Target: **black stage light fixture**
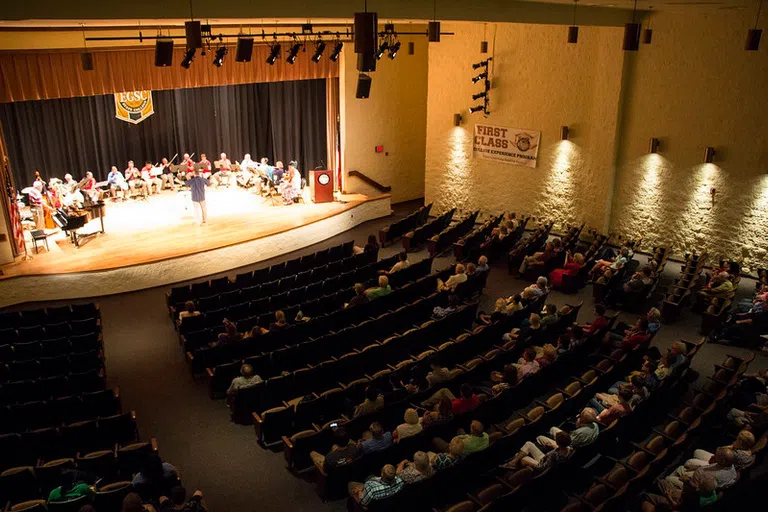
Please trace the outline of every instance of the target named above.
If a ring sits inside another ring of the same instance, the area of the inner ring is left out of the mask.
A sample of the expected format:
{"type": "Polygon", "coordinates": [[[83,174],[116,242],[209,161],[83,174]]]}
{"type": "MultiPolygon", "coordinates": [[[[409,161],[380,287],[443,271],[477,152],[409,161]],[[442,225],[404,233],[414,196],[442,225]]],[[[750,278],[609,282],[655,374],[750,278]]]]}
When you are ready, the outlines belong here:
{"type": "Polygon", "coordinates": [[[281,44],[275,44],[270,47],[270,53],[266,61],[270,65],[274,65],[276,61],[279,57],[281,50],[281,44]]]}
{"type": "Polygon", "coordinates": [[[155,60],[155,66],[160,67],[172,66],[173,50],[173,39],[156,39],[155,60]]]}
{"type": "Polygon", "coordinates": [[[491,60],[491,58],[487,59],[478,63],[473,64],[472,67],[474,70],[478,69],[482,67],[487,67],[489,63],[491,60]]]}
{"type": "Polygon", "coordinates": [[[286,58],[286,62],[290,64],[294,64],[298,54],[302,47],[301,43],[295,42],[289,50],[289,54],[286,58]]]}
{"type": "Polygon", "coordinates": [[[196,49],[194,48],[190,48],[186,50],[185,55],[181,63],[181,66],[186,69],[189,69],[195,57],[196,49]]]}
{"type": "Polygon", "coordinates": [[[228,49],[223,45],[216,50],[215,55],[213,61],[214,66],[221,67],[224,61],[224,56],[228,53],[228,49]]]}
{"type": "Polygon", "coordinates": [[[479,75],[473,78],[471,82],[476,83],[482,80],[487,79],[488,75],[487,72],[484,72],[479,75]]]}
{"type": "Polygon", "coordinates": [[[383,42],[382,42],[377,51],[375,55],[377,60],[380,60],[384,54],[389,48],[389,44],[385,41],[383,42]]]}
{"type": "Polygon", "coordinates": [[[430,21],[428,24],[428,42],[440,42],[440,29],[441,29],[439,21],[430,21]]]}
{"type": "Polygon", "coordinates": [[[395,59],[399,50],[401,46],[401,42],[397,41],[390,47],[388,55],[390,59],[395,59]]]}
{"type": "Polygon", "coordinates": [[[90,71],[94,70],[93,55],[91,52],[85,52],[81,54],[82,66],[83,71],[90,71]]]}
{"type": "Polygon", "coordinates": [[[473,100],[477,100],[486,97],[487,93],[484,91],[477,93],[472,96],[473,100]]]}
{"type": "Polygon", "coordinates": [[[565,126],[561,126],[561,140],[565,141],[569,139],[569,133],[570,131],[568,125],[563,125],[565,126]]]}
{"type": "Polygon", "coordinates": [[[485,107],[484,105],[478,105],[470,108],[469,111],[470,113],[474,113],[484,111],[485,107]]]}
{"type": "Polygon", "coordinates": [[[313,62],[318,63],[320,60],[324,52],[326,47],[326,43],[322,41],[317,41],[315,51],[311,59],[313,62]]]}
{"type": "Polygon", "coordinates": [[[649,148],[649,153],[653,154],[658,153],[660,144],[660,140],[657,138],[652,138],[650,139],[649,148]]]}
{"type": "Polygon", "coordinates": [[[745,45],[745,49],[748,51],[758,51],[761,38],[762,29],[755,28],[753,29],[749,29],[745,45]]]}
{"type": "Polygon", "coordinates": [[[250,62],[252,58],[253,47],[254,43],[254,39],[249,37],[239,37],[237,41],[235,62],[250,62]]]}
{"type": "Polygon", "coordinates": [[[343,43],[341,41],[337,41],[335,44],[331,53],[329,56],[329,59],[334,62],[338,60],[343,47],[343,43]]]}
{"type": "Polygon", "coordinates": [[[715,149],[714,147],[707,147],[705,148],[704,159],[704,163],[713,163],[715,154],[716,154],[715,149]]]}

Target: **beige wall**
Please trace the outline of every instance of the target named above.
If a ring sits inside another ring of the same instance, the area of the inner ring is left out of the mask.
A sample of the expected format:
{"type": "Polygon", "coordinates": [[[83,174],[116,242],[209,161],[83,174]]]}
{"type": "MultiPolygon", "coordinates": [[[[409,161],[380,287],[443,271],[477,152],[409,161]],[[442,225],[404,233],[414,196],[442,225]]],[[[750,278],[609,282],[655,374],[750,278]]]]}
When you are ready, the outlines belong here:
{"type": "Polygon", "coordinates": [[[627,63],[628,86],[620,135],[619,161],[611,226],[620,233],[643,233],[647,245],[670,244],[676,250],[696,248],[731,257],[744,253],[748,267],[754,263],[768,264],[766,255],[768,227],[768,146],[766,142],[768,106],[768,45],[764,35],[759,52],[746,52],[744,46],[747,29],[754,26],[754,10],[687,10],[681,12],[659,13],[653,19],[654,37],[652,45],[642,47],[627,63]],[[705,146],[714,146],[718,152],[714,165],[702,164],[705,146]],[[660,155],[647,155],[650,137],[661,138],[662,144],[660,155]],[[710,195],[711,187],[717,188],[714,204],[710,195]]]}
{"type": "Polygon", "coordinates": [[[352,44],[345,46],[340,67],[340,105],[342,152],[342,164],[345,176],[344,185],[348,191],[368,192],[357,179],[346,179],[346,173],[350,170],[358,170],[383,185],[392,187],[392,203],[424,197],[424,171],[427,97],[428,43],[425,37],[413,38],[402,38],[402,47],[394,60],[384,57],[378,62],[376,71],[370,74],[372,78],[370,97],[366,99],[355,99],[358,74],[356,67],[356,56],[352,51],[352,44]],[[408,41],[415,41],[415,55],[408,55],[408,41]],[[376,153],[374,147],[382,144],[384,152],[376,153]]]}
{"type": "MultiPolygon", "coordinates": [[[[473,103],[471,96],[483,88],[470,82],[475,73],[470,65],[489,56],[479,53],[479,44],[483,37],[483,25],[475,23],[450,23],[445,28],[456,32],[455,36],[430,47],[427,134],[426,202],[436,202],[433,211],[441,212],[453,207],[468,209],[482,208],[486,212],[521,211],[556,220],[558,224],[583,221],[602,229],[606,222],[615,152],[615,135],[621,86],[623,58],[621,49],[622,29],[583,27],[577,45],[567,45],[566,26],[506,24],[497,24],[493,60],[490,114],[486,119],[481,113],[467,114],[473,103]],[[471,157],[474,123],[542,131],[538,167],[532,168],[499,163],[471,157]],[[560,127],[568,124],[572,131],[571,141],[560,142],[560,127]],[[461,113],[465,121],[460,127],[453,127],[453,113],[461,113]]],[[[493,26],[489,26],[487,39],[493,40],[493,26]]]]}

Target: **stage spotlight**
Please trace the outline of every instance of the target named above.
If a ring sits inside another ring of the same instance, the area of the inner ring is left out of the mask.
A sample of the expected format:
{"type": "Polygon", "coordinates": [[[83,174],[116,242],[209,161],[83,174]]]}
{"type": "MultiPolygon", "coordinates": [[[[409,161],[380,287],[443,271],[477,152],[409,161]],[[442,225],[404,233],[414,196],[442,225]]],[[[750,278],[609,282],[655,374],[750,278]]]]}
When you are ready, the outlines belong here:
{"type": "Polygon", "coordinates": [[[186,69],[189,69],[191,65],[194,60],[196,52],[196,48],[187,49],[184,57],[181,63],[181,66],[186,69]]]}
{"type": "Polygon", "coordinates": [[[482,80],[487,79],[488,75],[487,72],[484,72],[479,75],[473,78],[471,82],[476,83],[482,80]]]}
{"type": "Polygon", "coordinates": [[[322,41],[318,41],[316,45],[316,47],[315,52],[311,58],[312,61],[316,63],[320,61],[322,55],[325,50],[326,46],[326,43],[322,41]]]}
{"type": "Polygon", "coordinates": [[[389,54],[388,55],[390,59],[395,59],[396,56],[402,44],[398,41],[396,41],[389,50],[389,54]]]}
{"type": "Polygon", "coordinates": [[[486,92],[485,91],[475,94],[472,96],[473,100],[478,100],[478,99],[486,97],[486,92]]]}
{"type": "Polygon", "coordinates": [[[478,69],[482,67],[487,67],[489,63],[492,59],[490,58],[488,59],[487,59],[478,63],[473,64],[472,67],[474,70],[478,69]]]}
{"type": "Polygon", "coordinates": [[[224,61],[224,56],[228,53],[228,49],[223,45],[216,50],[215,55],[213,61],[214,66],[221,67],[224,61]]]}
{"type": "Polygon", "coordinates": [[[389,48],[389,44],[385,41],[379,47],[376,53],[376,60],[380,60],[384,54],[389,48]]]}
{"type": "Polygon", "coordinates": [[[286,61],[290,64],[294,64],[298,54],[302,47],[302,43],[294,43],[289,50],[289,53],[286,59],[286,61]]]}
{"type": "Polygon", "coordinates": [[[276,44],[270,47],[270,54],[266,60],[266,62],[270,65],[274,65],[279,56],[281,51],[281,47],[280,44],[276,44]]]}
{"type": "Polygon", "coordinates": [[[474,113],[484,111],[485,107],[484,105],[476,105],[478,106],[471,107],[469,110],[470,113],[474,113]]]}
{"type": "Polygon", "coordinates": [[[329,57],[331,61],[335,62],[338,60],[343,47],[343,43],[341,41],[337,41],[335,44],[333,49],[329,57]]]}

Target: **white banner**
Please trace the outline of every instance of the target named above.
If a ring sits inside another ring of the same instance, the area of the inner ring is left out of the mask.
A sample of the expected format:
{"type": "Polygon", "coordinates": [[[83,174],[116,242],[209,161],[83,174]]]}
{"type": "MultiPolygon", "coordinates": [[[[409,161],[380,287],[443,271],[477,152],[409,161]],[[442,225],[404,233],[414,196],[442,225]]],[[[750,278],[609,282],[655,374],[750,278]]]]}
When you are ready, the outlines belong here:
{"type": "Polygon", "coordinates": [[[536,168],[536,164],[540,139],[540,132],[536,131],[476,124],[473,145],[473,152],[475,157],[536,168]]]}

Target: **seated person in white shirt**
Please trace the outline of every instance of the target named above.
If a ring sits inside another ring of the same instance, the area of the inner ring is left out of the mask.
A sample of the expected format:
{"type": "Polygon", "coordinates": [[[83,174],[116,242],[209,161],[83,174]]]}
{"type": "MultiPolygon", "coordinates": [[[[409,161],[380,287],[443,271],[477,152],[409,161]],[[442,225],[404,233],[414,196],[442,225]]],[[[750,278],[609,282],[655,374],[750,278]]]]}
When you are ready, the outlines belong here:
{"type": "Polygon", "coordinates": [[[442,291],[447,290],[454,291],[458,285],[467,281],[467,277],[465,272],[465,268],[463,264],[457,264],[455,270],[455,274],[449,278],[444,282],[438,278],[437,285],[437,291],[442,291]]]}
{"type": "Polygon", "coordinates": [[[241,368],[241,376],[234,378],[227,392],[227,402],[230,406],[235,396],[240,390],[252,387],[264,381],[260,376],[253,373],[253,367],[248,364],[244,364],[241,368]]]}
{"type": "Polygon", "coordinates": [[[380,271],[381,274],[390,274],[410,267],[410,263],[408,260],[408,256],[406,252],[402,252],[398,254],[398,260],[392,267],[389,271],[380,271]]]}

